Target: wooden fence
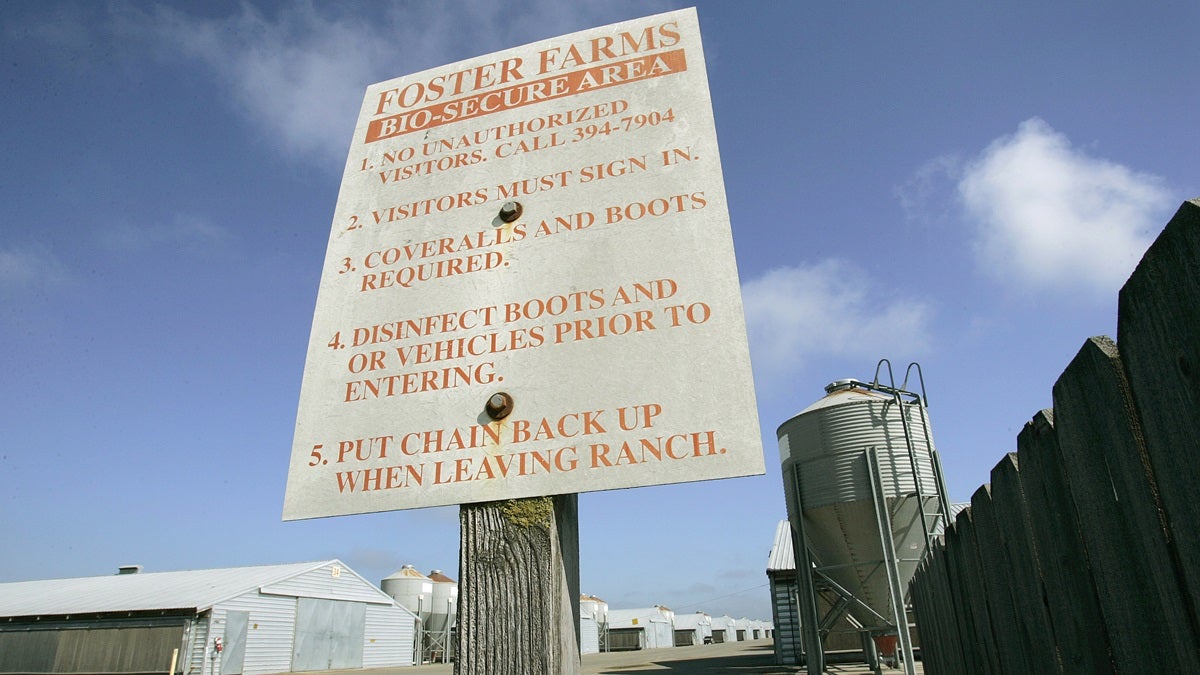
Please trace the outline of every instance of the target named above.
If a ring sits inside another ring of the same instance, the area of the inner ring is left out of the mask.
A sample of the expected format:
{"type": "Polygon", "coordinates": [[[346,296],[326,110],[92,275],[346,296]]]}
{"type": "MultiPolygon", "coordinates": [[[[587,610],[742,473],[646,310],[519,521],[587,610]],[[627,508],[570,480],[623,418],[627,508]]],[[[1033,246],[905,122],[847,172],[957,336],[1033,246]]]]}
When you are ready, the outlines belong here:
{"type": "Polygon", "coordinates": [[[1053,409],[1037,413],[1017,437],[1017,451],[1004,457],[940,541],[923,559],[910,588],[921,644],[924,672],[930,675],[1052,673],[1200,673],[1200,257],[1200,201],[1185,201],[1119,293],[1118,343],[1106,337],[1089,338],[1053,387],[1053,409]]]}

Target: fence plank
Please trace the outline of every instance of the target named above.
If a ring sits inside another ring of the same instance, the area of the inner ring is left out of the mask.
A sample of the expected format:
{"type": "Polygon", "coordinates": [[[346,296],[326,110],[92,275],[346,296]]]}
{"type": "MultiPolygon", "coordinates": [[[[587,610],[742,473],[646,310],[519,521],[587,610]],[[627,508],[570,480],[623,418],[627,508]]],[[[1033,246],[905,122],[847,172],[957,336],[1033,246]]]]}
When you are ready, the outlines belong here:
{"type": "Polygon", "coordinates": [[[1030,533],[1039,557],[1053,634],[1061,662],[1075,673],[1116,673],[1112,660],[1107,631],[1102,620],[1088,553],[1084,546],[1077,514],[1070,496],[1070,482],[1065,471],[1055,431],[1053,410],[1044,410],[1035,415],[1019,434],[1017,441],[1021,480],[1030,516],[1030,533]]]}
{"type": "Polygon", "coordinates": [[[1147,450],[1185,584],[1192,625],[1200,624],[1200,500],[1200,379],[1200,199],[1185,202],[1147,252],[1120,294],[1118,326],[1119,346],[1142,421],[1147,450]]]}
{"type": "Polygon", "coordinates": [[[927,550],[923,559],[919,562],[909,585],[910,601],[915,621],[919,628],[921,657],[926,675],[938,675],[942,671],[937,667],[943,660],[940,656],[942,635],[940,631],[939,613],[940,609],[932,595],[931,586],[934,582],[930,569],[932,550],[927,550]]]}
{"type": "Polygon", "coordinates": [[[960,623],[959,633],[961,637],[961,652],[966,668],[961,672],[984,673],[984,666],[981,657],[981,644],[977,638],[971,606],[972,599],[968,582],[964,577],[959,561],[965,556],[959,552],[960,544],[960,522],[964,528],[969,509],[960,513],[945,531],[945,568],[950,588],[953,589],[952,598],[954,612],[960,623]]]}
{"type": "Polygon", "coordinates": [[[913,595],[912,600],[920,635],[923,667],[926,675],[954,675],[965,671],[961,654],[962,640],[959,634],[959,622],[955,613],[952,597],[949,592],[949,579],[945,566],[946,549],[943,542],[936,539],[927,552],[911,585],[913,595]]]}
{"type": "Polygon", "coordinates": [[[996,658],[996,643],[993,635],[987,599],[975,536],[975,529],[972,510],[968,508],[959,514],[947,535],[947,546],[957,578],[955,586],[962,593],[956,596],[956,607],[960,613],[960,618],[968,618],[966,623],[970,628],[966,636],[970,644],[964,647],[970,650],[973,669],[969,672],[990,675],[1004,675],[996,658]]]}
{"type": "Polygon", "coordinates": [[[962,631],[963,622],[958,615],[954,598],[954,590],[950,584],[950,576],[948,571],[947,552],[943,543],[939,542],[935,544],[935,555],[932,560],[934,576],[937,582],[933,586],[935,599],[940,609],[940,618],[939,623],[942,648],[941,652],[944,665],[941,671],[951,675],[967,672],[967,663],[963,654],[964,637],[962,631]]]}
{"type": "Polygon", "coordinates": [[[984,483],[973,495],[971,501],[983,586],[987,599],[993,635],[997,652],[996,659],[1003,675],[1018,675],[1034,672],[1028,660],[1026,642],[1021,633],[1021,621],[1015,609],[1015,603],[1012,593],[1011,573],[1003,554],[990,485],[984,483]]]}
{"type": "Polygon", "coordinates": [[[992,501],[998,528],[998,540],[1000,551],[1008,571],[1007,578],[1013,595],[1014,609],[1019,621],[1021,639],[1025,647],[1031,672],[1042,674],[1062,672],[1062,666],[1055,649],[1052,629],[1046,608],[1042,577],[1030,530],[1030,517],[1022,487],[1017,454],[1009,453],[991,470],[992,501]]]}
{"type": "Polygon", "coordinates": [[[1130,672],[1196,672],[1200,664],[1190,618],[1180,599],[1181,592],[1151,476],[1147,474],[1148,460],[1140,432],[1140,422],[1128,390],[1115,343],[1106,337],[1090,338],[1056,383],[1053,396],[1057,419],[1056,432],[1071,484],[1071,492],[1092,566],[1102,610],[1119,670],[1130,672]]]}

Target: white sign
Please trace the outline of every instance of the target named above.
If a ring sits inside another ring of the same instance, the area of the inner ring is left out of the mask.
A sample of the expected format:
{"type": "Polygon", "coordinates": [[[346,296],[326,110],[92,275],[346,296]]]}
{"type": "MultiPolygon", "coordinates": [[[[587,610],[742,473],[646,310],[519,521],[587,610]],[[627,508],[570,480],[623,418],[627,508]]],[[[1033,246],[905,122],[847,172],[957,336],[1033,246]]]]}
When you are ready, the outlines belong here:
{"type": "Polygon", "coordinates": [[[581,32],[372,85],[367,91],[347,161],[318,295],[300,399],[284,509],[288,520],[762,474],[764,466],[737,273],[697,17],[691,8],[581,32]],[[510,414],[496,421],[485,410],[493,396],[498,405],[510,414]]]}

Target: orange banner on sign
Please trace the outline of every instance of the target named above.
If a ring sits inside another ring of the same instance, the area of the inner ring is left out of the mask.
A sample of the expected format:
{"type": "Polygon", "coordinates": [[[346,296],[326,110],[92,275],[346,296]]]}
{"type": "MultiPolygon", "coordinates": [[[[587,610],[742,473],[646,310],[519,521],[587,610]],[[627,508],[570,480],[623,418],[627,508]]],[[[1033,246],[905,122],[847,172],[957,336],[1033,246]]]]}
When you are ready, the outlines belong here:
{"type": "Polygon", "coordinates": [[[373,120],[368,125],[365,143],[370,143],[448,124],[605,88],[642,81],[688,70],[684,49],[670,51],[579,70],[561,75],[535,80],[496,90],[373,120]]]}

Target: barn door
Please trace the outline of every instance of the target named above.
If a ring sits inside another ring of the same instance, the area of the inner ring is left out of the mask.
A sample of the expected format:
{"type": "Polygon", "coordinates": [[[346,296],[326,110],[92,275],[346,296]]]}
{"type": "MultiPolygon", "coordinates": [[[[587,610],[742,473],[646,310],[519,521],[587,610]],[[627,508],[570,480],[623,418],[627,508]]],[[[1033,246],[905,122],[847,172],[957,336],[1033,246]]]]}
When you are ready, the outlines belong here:
{"type": "Polygon", "coordinates": [[[226,614],[223,641],[223,650],[221,654],[221,675],[241,675],[243,672],[246,641],[247,636],[249,612],[245,611],[227,611],[226,614]]]}
{"type": "Polygon", "coordinates": [[[361,603],[298,597],[292,671],[326,670],[362,668],[365,628],[365,605],[361,603]]]}

